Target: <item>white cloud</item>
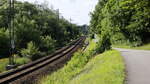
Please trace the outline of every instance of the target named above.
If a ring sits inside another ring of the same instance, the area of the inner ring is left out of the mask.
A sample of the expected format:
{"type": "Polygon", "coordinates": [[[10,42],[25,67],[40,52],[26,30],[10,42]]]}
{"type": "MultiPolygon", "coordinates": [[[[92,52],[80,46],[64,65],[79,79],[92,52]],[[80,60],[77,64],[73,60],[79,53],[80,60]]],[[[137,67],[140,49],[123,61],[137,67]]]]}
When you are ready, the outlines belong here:
{"type": "MultiPolygon", "coordinates": [[[[72,22],[80,25],[86,24],[89,24],[90,18],[89,14],[91,10],[92,11],[93,10],[98,0],[46,0],[48,1],[50,6],[53,5],[54,9],[59,9],[62,16],[63,16],[68,20],[70,20],[70,18],[74,21],[72,22]]],[[[35,2],[35,0],[25,0],[23,1],[35,2]]],[[[43,0],[36,0],[41,3],[45,1],[43,0]]],[[[18,0],[21,1],[23,0],[18,0]]]]}

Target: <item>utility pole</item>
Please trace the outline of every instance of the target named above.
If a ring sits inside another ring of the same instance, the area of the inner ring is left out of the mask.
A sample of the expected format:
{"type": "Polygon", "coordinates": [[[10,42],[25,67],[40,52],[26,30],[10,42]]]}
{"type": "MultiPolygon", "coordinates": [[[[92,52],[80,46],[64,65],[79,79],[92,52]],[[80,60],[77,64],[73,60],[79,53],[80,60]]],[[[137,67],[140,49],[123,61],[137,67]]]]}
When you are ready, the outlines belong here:
{"type": "Polygon", "coordinates": [[[15,67],[14,57],[15,49],[15,42],[14,38],[15,40],[14,29],[14,2],[16,1],[12,0],[8,0],[9,5],[8,14],[8,26],[9,30],[10,44],[10,49],[9,52],[10,52],[9,56],[10,54],[9,59],[9,65],[7,65],[6,69],[11,69],[15,67]]]}
{"type": "MultiPolygon", "coordinates": [[[[73,21],[70,17],[70,21],[71,27],[73,30],[73,26],[72,21],[73,21]]],[[[74,39],[74,31],[72,31],[72,36],[73,38],[71,39],[74,39]]]]}
{"type": "Polygon", "coordinates": [[[59,23],[60,14],[59,16],[60,13],[58,8],[57,11],[57,17],[58,15],[57,19],[58,17],[58,21],[59,23]]]}
{"type": "Polygon", "coordinates": [[[72,24],[72,19],[70,17],[70,21],[71,27],[73,27],[72,24]]]}

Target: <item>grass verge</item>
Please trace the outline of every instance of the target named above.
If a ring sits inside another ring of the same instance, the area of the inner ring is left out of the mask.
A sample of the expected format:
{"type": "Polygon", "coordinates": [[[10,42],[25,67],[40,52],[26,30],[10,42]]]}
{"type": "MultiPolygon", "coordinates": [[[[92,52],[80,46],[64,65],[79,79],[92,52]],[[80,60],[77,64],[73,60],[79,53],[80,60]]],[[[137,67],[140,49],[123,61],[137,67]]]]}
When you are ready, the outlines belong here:
{"type": "MultiPolygon", "coordinates": [[[[6,66],[8,65],[9,61],[9,59],[7,58],[3,58],[1,59],[0,60],[0,73],[4,72],[5,70],[6,72],[6,66]]],[[[22,65],[27,63],[31,61],[27,58],[23,57],[17,57],[15,60],[16,64],[18,65],[22,65]]]]}
{"type": "Polygon", "coordinates": [[[61,69],[48,76],[44,77],[40,80],[40,84],[123,84],[124,76],[124,66],[123,62],[122,57],[121,57],[119,52],[114,50],[109,51],[101,55],[99,55],[95,57],[91,60],[90,60],[93,56],[94,49],[96,45],[92,40],[89,45],[85,52],[82,52],[80,51],[74,54],[74,55],[72,58],[65,67],[61,69]]]}
{"type": "Polygon", "coordinates": [[[109,51],[108,51],[102,54],[98,55],[91,60],[84,68],[80,74],[79,74],[71,80],[69,84],[123,84],[125,75],[124,70],[125,69],[122,57],[120,56],[120,52],[119,52],[115,50],[111,50],[109,51]]]}
{"type": "Polygon", "coordinates": [[[113,47],[122,48],[131,49],[144,50],[150,50],[150,43],[148,44],[146,44],[142,46],[137,47],[133,47],[125,45],[113,45],[113,47]]]}

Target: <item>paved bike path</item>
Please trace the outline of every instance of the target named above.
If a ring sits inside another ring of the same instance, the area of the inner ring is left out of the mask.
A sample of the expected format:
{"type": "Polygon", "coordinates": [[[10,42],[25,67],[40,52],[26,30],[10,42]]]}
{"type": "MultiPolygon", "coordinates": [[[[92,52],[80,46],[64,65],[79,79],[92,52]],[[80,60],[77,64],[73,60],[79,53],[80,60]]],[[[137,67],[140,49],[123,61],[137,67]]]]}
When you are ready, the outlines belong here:
{"type": "Polygon", "coordinates": [[[124,58],[124,59],[126,66],[127,76],[126,81],[127,79],[127,84],[150,84],[150,51],[142,50],[136,50],[126,49],[114,48],[118,50],[119,50],[124,58]]]}

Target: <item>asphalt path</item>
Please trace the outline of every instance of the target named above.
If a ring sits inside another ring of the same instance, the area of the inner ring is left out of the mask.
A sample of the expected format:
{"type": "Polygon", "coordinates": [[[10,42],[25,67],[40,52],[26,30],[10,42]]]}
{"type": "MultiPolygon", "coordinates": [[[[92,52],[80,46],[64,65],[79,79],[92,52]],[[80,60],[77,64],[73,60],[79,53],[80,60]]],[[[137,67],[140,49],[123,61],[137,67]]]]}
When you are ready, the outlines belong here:
{"type": "Polygon", "coordinates": [[[125,63],[126,67],[127,74],[126,81],[127,79],[126,84],[150,84],[150,51],[142,50],[138,50],[124,49],[116,48],[114,49],[119,50],[124,58],[125,63]]]}

